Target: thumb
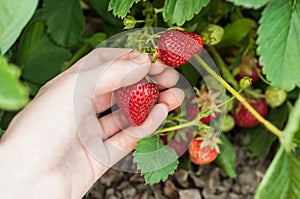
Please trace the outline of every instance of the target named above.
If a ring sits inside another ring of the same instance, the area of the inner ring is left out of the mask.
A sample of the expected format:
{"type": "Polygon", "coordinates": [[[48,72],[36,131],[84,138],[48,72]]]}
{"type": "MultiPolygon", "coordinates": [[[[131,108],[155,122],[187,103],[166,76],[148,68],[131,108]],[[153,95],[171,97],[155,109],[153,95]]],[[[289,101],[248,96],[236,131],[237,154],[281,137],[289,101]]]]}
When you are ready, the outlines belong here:
{"type": "Polygon", "coordinates": [[[77,77],[77,82],[75,86],[85,93],[94,99],[95,94],[97,96],[111,92],[121,87],[127,86],[133,84],[137,82],[147,75],[150,69],[151,61],[149,57],[146,53],[138,53],[137,55],[128,59],[117,59],[104,63],[98,67],[94,67],[89,70],[84,70],[84,64],[82,67],[77,77]]]}

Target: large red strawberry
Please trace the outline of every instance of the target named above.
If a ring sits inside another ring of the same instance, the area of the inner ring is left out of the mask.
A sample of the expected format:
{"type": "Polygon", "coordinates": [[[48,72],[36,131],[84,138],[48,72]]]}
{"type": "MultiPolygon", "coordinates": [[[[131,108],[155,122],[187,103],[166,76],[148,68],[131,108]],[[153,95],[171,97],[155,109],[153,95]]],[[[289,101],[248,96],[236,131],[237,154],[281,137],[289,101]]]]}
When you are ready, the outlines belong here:
{"type": "MultiPolygon", "coordinates": [[[[239,102],[238,102],[233,109],[232,114],[233,118],[234,116],[235,123],[237,126],[247,128],[253,127],[258,125],[260,123],[259,122],[246,108],[246,107],[239,102]]],[[[251,99],[250,98],[249,103],[260,115],[264,117],[267,115],[268,111],[268,107],[266,102],[265,99],[261,98],[257,98],[259,99],[251,99]]]]}
{"type": "Polygon", "coordinates": [[[127,119],[129,123],[133,126],[137,126],[141,124],[147,117],[151,109],[156,103],[159,97],[159,90],[155,83],[149,82],[145,79],[142,80],[135,84],[125,87],[120,88],[114,92],[117,104],[127,119]]]}
{"type": "Polygon", "coordinates": [[[162,34],[159,41],[158,46],[158,57],[166,64],[172,67],[177,67],[183,64],[188,60],[192,58],[194,54],[200,50],[203,46],[203,41],[200,35],[180,30],[168,30],[162,34]]]}

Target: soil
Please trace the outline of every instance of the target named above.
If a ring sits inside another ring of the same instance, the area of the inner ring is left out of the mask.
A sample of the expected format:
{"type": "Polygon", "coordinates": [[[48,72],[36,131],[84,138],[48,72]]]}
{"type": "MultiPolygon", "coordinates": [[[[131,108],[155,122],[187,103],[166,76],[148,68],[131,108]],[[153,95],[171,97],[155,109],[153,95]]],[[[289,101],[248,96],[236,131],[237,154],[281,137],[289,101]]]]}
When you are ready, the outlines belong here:
{"type": "MultiPolygon", "coordinates": [[[[270,162],[269,158],[249,158],[249,151],[244,150],[238,145],[234,145],[237,153],[237,177],[234,179],[227,176],[218,166],[213,163],[200,166],[192,164],[188,170],[178,169],[173,176],[170,176],[166,182],[160,183],[152,186],[146,185],[143,177],[138,173],[126,173],[111,168],[107,173],[98,180],[84,198],[85,199],[170,199],[241,199],[253,199],[256,190],[270,162]]],[[[237,143],[238,140],[234,140],[233,143],[237,143]]]]}

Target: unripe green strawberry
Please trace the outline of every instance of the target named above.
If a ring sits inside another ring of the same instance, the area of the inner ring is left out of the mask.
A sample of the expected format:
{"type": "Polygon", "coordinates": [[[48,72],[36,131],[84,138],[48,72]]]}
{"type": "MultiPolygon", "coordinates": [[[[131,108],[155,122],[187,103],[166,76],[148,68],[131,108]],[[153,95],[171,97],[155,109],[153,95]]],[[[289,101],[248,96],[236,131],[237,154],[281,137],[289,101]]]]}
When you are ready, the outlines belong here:
{"type": "Polygon", "coordinates": [[[286,99],[287,95],[286,91],[282,89],[270,86],[269,86],[266,91],[265,94],[266,101],[268,105],[269,105],[273,108],[278,107],[283,104],[283,103],[286,99]]]}
{"type": "Polygon", "coordinates": [[[230,115],[226,115],[225,118],[224,125],[222,131],[223,132],[228,132],[232,130],[234,128],[235,124],[234,118],[230,115]]]}
{"type": "Polygon", "coordinates": [[[212,24],[211,24],[207,26],[201,33],[202,36],[205,44],[208,45],[215,45],[219,43],[222,39],[224,34],[224,31],[222,27],[218,25],[212,24]]]}

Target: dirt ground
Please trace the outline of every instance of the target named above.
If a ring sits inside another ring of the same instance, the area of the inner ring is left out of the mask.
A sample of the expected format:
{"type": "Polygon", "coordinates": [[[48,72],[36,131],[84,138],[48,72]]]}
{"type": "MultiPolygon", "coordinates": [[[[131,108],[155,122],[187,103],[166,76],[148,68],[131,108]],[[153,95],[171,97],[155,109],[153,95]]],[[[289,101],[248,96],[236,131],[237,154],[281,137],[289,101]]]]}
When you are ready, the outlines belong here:
{"type": "Polygon", "coordinates": [[[198,166],[192,164],[189,170],[180,169],[165,182],[152,186],[146,185],[144,180],[139,173],[126,173],[111,168],[91,189],[83,199],[170,199],[249,199],[253,199],[256,190],[270,162],[268,158],[254,158],[250,159],[248,156],[249,151],[243,149],[238,145],[234,145],[237,153],[237,178],[233,179],[228,177],[224,172],[213,163],[208,165],[198,166]]]}

